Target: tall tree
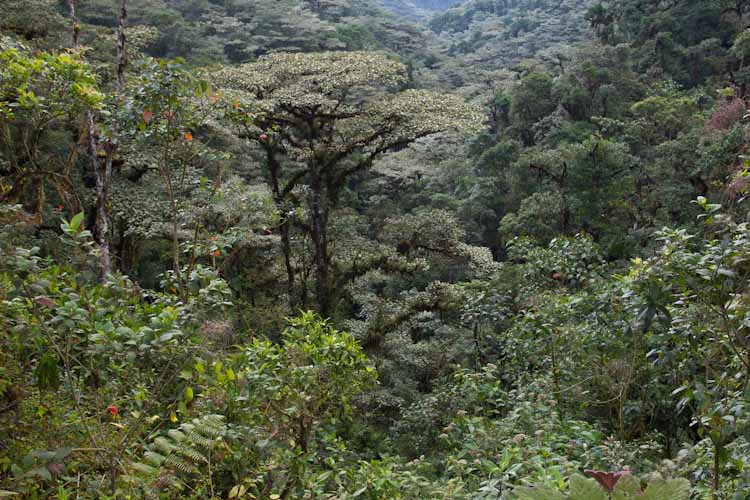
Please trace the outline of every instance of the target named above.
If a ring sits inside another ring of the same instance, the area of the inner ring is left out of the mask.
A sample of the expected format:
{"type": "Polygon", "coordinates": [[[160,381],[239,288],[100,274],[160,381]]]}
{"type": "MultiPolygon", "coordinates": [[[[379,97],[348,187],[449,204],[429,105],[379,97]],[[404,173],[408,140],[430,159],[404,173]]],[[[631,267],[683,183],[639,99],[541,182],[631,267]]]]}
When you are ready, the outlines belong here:
{"type": "Polygon", "coordinates": [[[1,190],[0,199],[11,204],[22,203],[41,221],[47,204],[47,193],[51,187],[70,211],[77,212],[83,207],[72,174],[78,158],[78,144],[85,141],[85,135],[69,131],[82,131],[81,125],[88,110],[100,107],[103,97],[96,87],[96,74],[78,55],[41,53],[33,56],[24,49],[11,49],[0,53],[0,182],[7,180],[7,187],[1,190]]]}
{"type": "Polygon", "coordinates": [[[237,94],[232,116],[244,127],[244,135],[260,145],[265,154],[267,180],[282,216],[281,235],[288,277],[289,292],[293,293],[295,273],[291,263],[289,234],[294,224],[310,236],[314,250],[313,262],[317,304],[324,317],[331,312],[333,293],[328,227],[330,213],[337,205],[342,191],[353,176],[369,168],[375,159],[389,151],[405,147],[420,138],[450,130],[473,129],[481,120],[479,113],[459,98],[414,90],[400,91],[398,87],[406,83],[406,66],[379,53],[355,52],[343,53],[329,52],[313,54],[279,53],[264,57],[257,62],[223,70],[216,76],[219,83],[237,94]],[[307,211],[302,221],[294,210],[303,198],[307,211]]]}
{"type": "MultiPolygon", "coordinates": [[[[113,122],[110,132],[110,137],[104,141],[105,159],[103,169],[96,172],[97,207],[97,233],[99,246],[101,254],[100,261],[101,272],[105,281],[111,270],[111,262],[109,238],[110,216],[109,212],[112,169],[113,162],[117,148],[117,142],[115,138],[117,134],[117,124],[113,122]]],[[[125,69],[127,61],[125,28],[128,14],[128,0],[121,0],[117,24],[116,46],[117,50],[115,73],[115,106],[119,101],[125,81],[125,69]]]]}
{"type": "MultiPolygon", "coordinates": [[[[87,113],[88,142],[96,184],[97,201],[96,206],[96,235],[100,253],[99,262],[102,279],[106,281],[112,269],[109,240],[109,228],[110,224],[109,207],[112,166],[117,147],[114,139],[117,129],[116,124],[111,129],[108,138],[102,140],[96,130],[94,111],[90,109],[87,113]],[[100,159],[99,149],[102,145],[104,150],[103,163],[100,159]]],[[[128,0],[121,0],[117,23],[116,43],[117,45],[115,89],[115,97],[120,96],[124,82],[124,73],[126,64],[125,29],[128,13],[128,0]]],[[[79,50],[81,25],[77,16],[75,0],[67,0],[68,11],[72,24],[72,47],[75,51],[79,50]]]]}

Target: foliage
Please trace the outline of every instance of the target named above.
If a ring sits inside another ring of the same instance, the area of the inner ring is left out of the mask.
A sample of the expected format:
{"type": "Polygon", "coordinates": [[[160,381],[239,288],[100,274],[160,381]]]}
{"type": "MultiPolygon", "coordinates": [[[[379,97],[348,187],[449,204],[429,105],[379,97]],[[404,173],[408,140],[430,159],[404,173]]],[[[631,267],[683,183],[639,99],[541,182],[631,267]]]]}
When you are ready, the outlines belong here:
{"type": "Polygon", "coordinates": [[[32,498],[431,499],[614,498],[744,499],[750,487],[750,289],[750,226],[748,222],[750,47],[748,4],[729,0],[617,1],[529,0],[117,0],[5,0],[0,10],[0,496],[32,498]]]}
{"type": "Polygon", "coordinates": [[[97,88],[97,77],[87,62],[76,54],[59,54],[43,53],[33,55],[22,49],[11,48],[0,53],[0,147],[2,151],[0,162],[0,184],[7,186],[0,194],[0,200],[13,204],[23,199],[39,216],[46,206],[46,190],[53,188],[59,199],[73,211],[81,209],[81,201],[74,183],[74,168],[78,153],[75,142],[82,138],[62,133],[66,127],[80,127],[85,111],[100,107],[104,97],[97,88]]]}
{"type": "Polygon", "coordinates": [[[313,270],[317,305],[323,315],[330,314],[334,295],[329,234],[330,212],[338,206],[343,189],[353,176],[368,169],[376,159],[391,150],[405,147],[420,138],[448,131],[469,132],[478,125],[477,111],[455,96],[445,97],[429,92],[410,89],[395,93],[393,88],[406,82],[404,65],[381,54],[360,52],[337,53],[325,52],[317,54],[281,53],[263,57],[254,63],[221,71],[214,78],[236,97],[228,114],[241,128],[241,135],[259,144],[266,156],[267,180],[279,212],[285,214],[282,220],[282,240],[291,304],[297,302],[292,295],[297,271],[291,263],[290,231],[295,225],[304,227],[313,247],[313,270]],[[303,206],[297,192],[304,184],[309,191],[303,206]],[[304,205],[306,215],[302,222],[295,219],[304,205]],[[360,97],[369,94],[368,100],[360,97]]]}
{"type": "Polygon", "coordinates": [[[634,478],[626,476],[619,481],[610,495],[592,479],[574,475],[570,480],[570,495],[563,495],[554,491],[540,488],[530,488],[517,494],[518,500],[527,500],[562,499],[567,498],[584,500],[597,498],[604,499],[608,498],[619,499],[632,498],[676,500],[686,500],[690,496],[689,483],[685,480],[670,480],[656,479],[649,482],[645,490],[641,491],[637,482],[634,478]]]}
{"type": "MultiPolygon", "coordinates": [[[[148,451],[143,454],[149,463],[137,463],[132,466],[140,475],[141,481],[149,477],[152,482],[146,489],[146,496],[158,498],[158,493],[171,490],[184,491],[190,478],[196,476],[207,483],[206,488],[210,496],[214,496],[213,471],[216,462],[221,462],[221,455],[228,447],[225,441],[228,432],[222,415],[204,415],[199,418],[195,418],[189,423],[182,423],[179,428],[168,431],[166,435],[155,438],[148,451]]],[[[195,492],[201,491],[200,487],[188,487],[195,492]]]]}

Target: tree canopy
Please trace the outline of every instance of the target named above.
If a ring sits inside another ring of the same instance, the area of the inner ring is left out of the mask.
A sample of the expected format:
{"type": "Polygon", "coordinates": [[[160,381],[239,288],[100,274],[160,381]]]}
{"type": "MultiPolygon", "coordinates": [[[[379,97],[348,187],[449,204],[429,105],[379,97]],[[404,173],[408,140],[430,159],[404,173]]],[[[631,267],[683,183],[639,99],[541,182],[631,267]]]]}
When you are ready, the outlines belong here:
{"type": "Polygon", "coordinates": [[[748,3],[728,0],[466,0],[5,0],[0,9],[0,497],[33,499],[480,500],[589,499],[744,500],[750,490],[750,229],[747,206],[750,187],[750,20],[748,3]]]}

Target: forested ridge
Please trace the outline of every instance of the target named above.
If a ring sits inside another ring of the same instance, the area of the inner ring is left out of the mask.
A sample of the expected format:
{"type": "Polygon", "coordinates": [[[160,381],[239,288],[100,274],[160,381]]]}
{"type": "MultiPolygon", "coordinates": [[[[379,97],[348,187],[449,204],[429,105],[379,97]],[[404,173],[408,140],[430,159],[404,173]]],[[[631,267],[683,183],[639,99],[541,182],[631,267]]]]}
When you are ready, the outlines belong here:
{"type": "Polygon", "coordinates": [[[0,497],[39,499],[161,499],[750,500],[750,123],[750,4],[730,0],[6,0],[0,2],[0,497]]]}

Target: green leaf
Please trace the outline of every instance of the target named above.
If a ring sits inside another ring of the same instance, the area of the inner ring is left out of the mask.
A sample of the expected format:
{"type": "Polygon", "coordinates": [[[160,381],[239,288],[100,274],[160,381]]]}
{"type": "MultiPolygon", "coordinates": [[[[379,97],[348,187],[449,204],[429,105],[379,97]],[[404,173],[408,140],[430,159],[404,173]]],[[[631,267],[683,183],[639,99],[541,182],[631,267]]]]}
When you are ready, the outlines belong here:
{"type": "Polygon", "coordinates": [[[242,497],[246,493],[247,489],[244,485],[236,485],[231,489],[229,493],[228,498],[232,499],[233,498],[238,498],[242,497]]]}
{"type": "Polygon", "coordinates": [[[37,387],[43,390],[48,389],[54,390],[58,388],[60,384],[60,378],[57,360],[50,352],[45,352],[38,362],[34,372],[34,376],[37,387]]]}
{"type": "Polygon", "coordinates": [[[161,335],[158,340],[159,343],[163,343],[168,341],[175,337],[176,333],[174,331],[170,331],[161,335]]]}
{"type": "Polygon", "coordinates": [[[33,469],[32,469],[23,475],[27,477],[36,476],[48,481],[52,480],[52,476],[49,470],[45,467],[38,467],[33,469]]]}
{"type": "Polygon", "coordinates": [[[80,212],[74,216],[71,220],[69,225],[74,232],[78,232],[79,229],[84,219],[84,212],[80,212]]]}
{"type": "Polygon", "coordinates": [[[566,500],[566,497],[561,493],[550,488],[542,486],[543,487],[525,487],[519,488],[514,492],[516,500],[566,500]]]}
{"type": "Polygon", "coordinates": [[[54,459],[59,461],[64,459],[65,458],[73,452],[73,448],[71,447],[61,447],[63,448],[58,448],[54,453],[54,459]]]}
{"type": "Polygon", "coordinates": [[[676,479],[670,480],[656,479],[650,482],[646,490],[641,498],[644,500],[687,500],[690,496],[690,484],[688,480],[684,479],[676,479]]]}

